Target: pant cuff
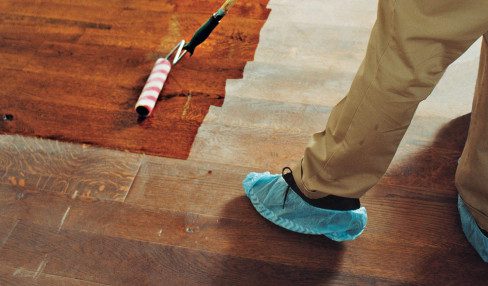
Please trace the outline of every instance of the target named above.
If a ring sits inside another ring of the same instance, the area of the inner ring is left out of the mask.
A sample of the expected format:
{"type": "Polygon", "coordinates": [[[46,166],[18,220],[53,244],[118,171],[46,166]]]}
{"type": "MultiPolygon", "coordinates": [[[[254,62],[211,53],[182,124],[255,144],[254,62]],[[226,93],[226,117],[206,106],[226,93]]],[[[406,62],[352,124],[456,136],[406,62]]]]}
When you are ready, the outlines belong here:
{"type": "Polygon", "coordinates": [[[295,181],[295,182],[302,193],[307,197],[311,199],[319,199],[328,196],[329,194],[322,192],[314,190],[310,190],[305,184],[302,179],[303,173],[302,165],[303,159],[293,168],[292,169],[292,174],[295,181]]]}

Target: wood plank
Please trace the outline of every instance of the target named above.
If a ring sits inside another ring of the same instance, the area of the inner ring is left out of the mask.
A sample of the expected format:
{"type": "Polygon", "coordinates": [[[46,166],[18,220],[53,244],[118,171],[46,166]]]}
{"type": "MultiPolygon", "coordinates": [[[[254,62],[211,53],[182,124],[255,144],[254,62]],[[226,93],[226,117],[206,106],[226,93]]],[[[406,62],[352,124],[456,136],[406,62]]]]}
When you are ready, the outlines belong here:
{"type": "MultiPolygon", "coordinates": [[[[24,70],[28,72],[57,76],[68,84],[77,79],[93,81],[96,85],[102,83],[107,85],[107,91],[114,85],[123,86],[132,91],[130,97],[120,96],[124,100],[137,100],[143,86],[154,63],[151,52],[147,50],[131,49],[120,47],[112,47],[93,45],[71,44],[46,42],[38,51],[24,70]],[[115,52],[118,57],[112,57],[115,52]]],[[[224,85],[226,77],[239,78],[242,73],[242,66],[246,63],[242,60],[221,62],[217,59],[199,58],[195,57],[192,61],[184,61],[172,70],[166,83],[162,96],[171,98],[175,94],[186,94],[190,91],[194,94],[208,94],[215,98],[224,98],[224,85]],[[207,73],[215,73],[215,77],[208,77],[207,73]]]]}
{"type": "MultiPolygon", "coordinates": [[[[4,25],[7,22],[16,24],[23,23],[29,26],[57,26],[69,28],[72,27],[76,27],[84,29],[96,29],[109,30],[113,27],[110,25],[98,22],[97,23],[86,21],[73,20],[53,17],[36,13],[32,15],[18,14],[16,10],[12,13],[0,13],[0,20],[1,18],[4,25]]],[[[61,11],[57,10],[56,12],[62,15],[67,11],[61,11]]],[[[100,17],[92,14],[94,19],[100,20],[100,17]]]]}
{"type": "MultiPolygon", "coordinates": [[[[223,3],[218,0],[212,0],[208,1],[200,0],[189,2],[170,0],[163,1],[141,0],[125,0],[121,6],[120,1],[114,0],[103,1],[95,0],[82,0],[75,3],[68,0],[51,0],[48,2],[40,2],[33,0],[23,0],[22,2],[16,1],[2,2],[3,11],[25,15],[35,15],[40,14],[52,17],[62,17],[66,19],[73,19],[82,17],[84,19],[97,19],[93,16],[100,18],[111,17],[119,11],[135,10],[144,11],[153,11],[161,13],[204,13],[210,15],[216,11],[223,3]],[[106,13],[106,9],[110,9],[112,13],[106,13]]],[[[270,10],[266,8],[267,0],[260,0],[251,2],[237,2],[232,9],[232,13],[246,18],[261,19],[266,19],[270,10]]]]}
{"type": "MultiPolygon", "coordinates": [[[[329,109],[344,92],[358,62],[374,10],[370,4],[353,0],[311,1],[304,5],[300,1],[282,0],[269,3],[274,8],[256,55],[258,61],[246,67],[243,80],[233,81],[227,86],[226,102],[221,109],[213,107],[198,138],[199,161],[185,161],[152,157],[126,159],[127,153],[104,150],[86,152],[74,151],[88,147],[69,144],[61,148],[54,141],[42,140],[36,144],[53,146],[47,149],[0,137],[0,284],[48,285],[53,284],[83,285],[93,283],[128,285],[194,284],[269,285],[482,285],[488,278],[485,265],[467,242],[461,230],[456,207],[456,192],[453,182],[455,163],[465,139],[468,117],[449,123],[441,107],[436,106],[415,119],[388,174],[361,200],[368,210],[370,221],[364,234],[357,241],[335,244],[321,237],[305,236],[284,231],[261,218],[244,196],[240,182],[249,171],[279,171],[281,167],[299,158],[312,130],[322,127],[329,109]],[[128,181],[136,176],[125,203],[113,196],[121,190],[112,186],[112,181],[128,181]],[[90,192],[81,197],[70,186],[78,184],[90,192]],[[108,184],[110,191],[105,198],[100,187],[108,184]],[[112,178],[112,168],[124,176],[112,178]]],[[[0,71],[0,114],[10,112],[15,115],[13,122],[0,122],[0,129],[60,139],[104,145],[107,139],[144,152],[140,141],[158,150],[159,154],[180,154],[176,147],[189,148],[194,137],[160,131],[174,129],[194,132],[210,106],[223,104],[223,84],[229,76],[239,78],[246,60],[251,56],[245,43],[257,42],[257,35],[245,31],[238,24],[252,26],[266,19],[263,0],[251,3],[239,2],[214,35],[232,43],[222,48],[210,40],[194,57],[175,68],[154,117],[144,122],[137,122],[131,110],[156,53],[161,53],[205,19],[221,1],[142,1],[56,0],[44,1],[25,0],[21,1],[0,1],[0,8],[8,25],[0,36],[0,61],[9,62],[0,71]],[[221,54],[233,58],[220,64],[214,57],[221,54]],[[13,31],[13,27],[26,28],[26,35],[13,31]],[[171,24],[156,22],[171,17],[171,24]],[[113,71],[116,82],[106,76],[113,71]],[[112,126],[104,129],[101,124],[107,122],[112,126]],[[45,39],[35,31],[46,32],[45,39]],[[66,112],[65,116],[57,116],[59,110],[66,112]],[[238,54],[240,44],[246,52],[238,54]],[[158,36],[145,41],[152,33],[158,36]],[[19,49],[18,65],[14,60],[19,49]],[[15,102],[20,98],[28,103],[15,102]]],[[[442,90],[447,102],[453,102],[455,90],[442,90]]]]}
{"type": "Polygon", "coordinates": [[[250,98],[245,98],[234,96],[225,98],[225,108],[215,107],[211,107],[209,112],[205,118],[205,125],[211,124],[235,127],[235,129],[246,128],[269,130],[270,133],[278,131],[298,134],[296,133],[310,135],[323,129],[330,113],[331,108],[326,106],[319,106],[313,105],[282,102],[278,103],[276,101],[250,98]],[[248,114],[253,109],[253,116],[249,118],[248,114]]]}
{"type": "MultiPolygon", "coordinates": [[[[407,134],[400,148],[413,145],[418,144],[418,148],[412,150],[408,156],[400,154],[381,181],[384,184],[388,184],[394,186],[406,186],[426,190],[430,193],[443,193],[456,194],[456,188],[454,182],[455,174],[457,166],[457,162],[461,155],[465,144],[469,127],[470,118],[470,114],[455,119],[448,122],[435,132],[425,132],[428,128],[420,128],[423,132],[418,133],[413,130],[407,134]]],[[[427,120],[423,121],[416,119],[416,125],[430,126],[433,130],[435,125],[427,120]]]]}
{"type": "MultiPolygon", "coordinates": [[[[241,201],[236,199],[243,196],[241,183],[246,173],[252,170],[234,166],[204,163],[179,162],[177,161],[165,162],[155,159],[143,164],[139,174],[135,181],[133,189],[127,198],[127,202],[149,207],[153,209],[163,209],[181,212],[189,211],[195,213],[206,214],[222,217],[227,204],[231,201],[236,200],[243,203],[235,205],[233,212],[224,214],[234,219],[255,218],[249,215],[254,212],[245,199],[241,201]]],[[[371,221],[375,227],[381,227],[383,222],[391,228],[389,217],[395,217],[395,213],[404,214],[404,210],[395,207],[399,203],[388,203],[396,198],[408,200],[402,203],[406,210],[413,208],[412,221],[422,221],[427,216],[436,218],[440,228],[436,228],[436,232],[423,234],[431,239],[427,244],[434,245],[440,235],[450,239],[449,231],[459,231],[458,225],[454,225],[449,230],[442,227],[457,220],[457,213],[455,207],[455,194],[452,186],[449,187],[450,193],[442,188],[432,190],[427,187],[414,189],[395,185],[381,184],[366,197],[364,202],[373,216],[376,214],[378,222],[371,221]],[[416,206],[419,202],[423,202],[422,205],[416,206]],[[434,216],[433,212],[438,212],[434,216]]],[[[408,236],[412,238],[411,243],[415,243],[416,237],[412,235],[410,227],[402,228],[398,227],[393,233],[400,233],[393,238],[401,239],[408,236]]],[[[458,241],[464,242],[464,238],[460,235],[458,241]]],[[[391,231],[385,230],[385,237],[391,231]]],[[[416,173],[412,172],[410,176],[415,177],[416,173]]],[[[440,186],[446,185],[440,180],[440,186]]],[[[431,228],[431,223],[424,226],[431,228]]],[[[396,218],[401,219],[405,220],[404,216],[396,218]]]]}
{"type": "MultiPolygon", "coordinates": [[[[203,92],[193,92],[189,90],[181,90],[181,81],[170,77],[164,96],[170,99],[159,102],[153,117],[140,125],[133,108],[145,79],[135,75],[131,78],[125,70],[121,71],[119,78],[128,78],[132,83],[112,81],[103,77],[103,73],[110,74],[109,68],[97,74],[89,71],[92,67],[81,64],[70,69],[73,75],[67,76],[60,70],[65,66],[69,66],[73,45],[50,44],[41,49],[37,55],[42,55],[41,63],[32,62],[26,69],[35,71],[24,73],[25,77],[17,93],[6,94],[0,100],[6,111],[14,115],[15,121],[0,125],[0,131],[72,141],[98,144],[119,149],[125,149],[178,158],[186,158],[193,142],[194,137],[210,105],[221,105],[223,98],[221,94],[223,86],[216,83],[225,81],[225,77],[214,77],[215,82],[210,81],[208,87],[204,85],[203,92]],[[44,67],[48,67],[54,72],[46,74],[44,67]],[[62,112],[63,120],[59,120],[59,112],[62,112]],[[143,142],[139,138],[147,138],[143,142]],[[53,61],[60,62],[55,65],[53,61]],[[62,60],[64,54],[66,59],[62,60]]],[[[77,46],[79,52],[78,59],[93,57],[94,62],[104,61],[97,47],[91,48],[91,53],[77,46]]],[[[114,59],[112,68],[121,62],[125,63],[124,59],[114,59]]],[[[140,66],[143,62],[128,62],[132,67],[140,66]]],[[[146,70],[150,70],[151,62],[145,62],[146,70]]],[[[110,52],[107,48],[101,48],[107,56],[110,52]]],[[[202,74],[202,71],[196,70],[192,72],[202,74]]],[[[195,79],[187,78],[187,82],[195,79]]],[[[128,65],[127,70],[133,70],[128,65]]]]}
{"type": "Polygon", "coordinates": [[[2,220],[7,222],[10,221],[12,225],[7,229],[8,231],[4,238],[4,245],[10,238],[11,234],[20,221],[27,221],[31,223],[55,229],[59,229],[60,225],[64,222],[63,218],[66,219],[65,215],[68,209],[70,201],[58,196],[41,196],[33,194],[26,194],[0,186],[0,204],[2,207],[0,210],[0,216],[2,220]]]}
{"type": "MultiPolygon", "coordinates": [[[[182,248],[176,248],[138,241],[67,231],[57,232],[34,225],[19,223],[18,227],[4,249],[0,250],[0,263],[12,268],[33,269],[41,269],[42,273],[85,280],[94,280],[98,283],[130,285],[138,284],[151,285],[159,285],[163,283],[171,285],[197,285],[220,284],[247,285],[259,283],[278,283],[286,285],[301,284],[324,282],[335,276],[323,271],[313,271],[308,275],[304,275],[303,268],[243,259],[182,248]]],[[[365,280],[353,276],[350,282],[365,280]]]]}
{"type": "MultiPolygon", "coordinates": [[[[320,105],[279,101],[236,96],[227,94],[224,108],[212,107],[210,111],[205,118],[205,125],[220,125],[232,127],[236,130],[245,129],[259,129],[297,134],[302,134],[307,137],[317,132],[323,131],[332,108],[326,105],[320,105]]],[[[400,146],[397,161],[401,163],[402,155],[407,153],[411,155],[421,151],[423,147],[430,146],[438,149],[458,151],[462,150],[466,138],[470,114],[452,120],[446,117],[430,116],[418,116],[414,118],[400,146]]]]}
{"type": "Polygon", "coordinates": [[[461,150],[448,150],[440,148],[429,147],[419,148],[413,152],[407,160],[400,163],[398,162],[389,168],[388,172],[381,180],[382,183],[394,186],[407,186],[431,192],[452,193],[456,193],[456,188],[454,184],[454,178],[457,166],[457,161],[461,154],[461,150]]]}
{"type": "MultiPolygon", "coordinates": [[[[39,46],[39,45],[30,42],[19,40],[13,40],[9,39],[4,36],[0,34],[0,63],[2,68],[1,72],[4,79],[12,80],[11,75],[6,69],[18,70],[18,74],[21,74],[20,70],[25,67],[33,56],[39,46]]],[[[2,88],[6,85],[2,84],[2,88]]]]}
{"type": "Polygon", "coordinates": [[[315,106],[323,106],[332,107],[346,95],[356,71],[351,65],[357,66],[357,60],[351,59],[351,57],[337,57],[331,54],[330,58],[338,61],[334,68],[328,68],[324,65],[319,68],[304,64],[300,64],[300,61],[276,61],[272,63],[266,62],[258,58],[261,50],[261,46],[257,52],[255,61],[248,64],[245,69],[244,76],[244,80],[229,80],[226,87],[226,94],[227,98],[232,97],[253,98],[259,100],[267,100],[279,103],[285,102],[288,103],[307,104],[315,106]]]}
{"type": "MultiPolygon", "coordinates": [[[[229,15],[238,15],[246,18],[266,20],[269,17],[270,9],[266,8],[269,1],[265,0],[258,0],[250,2],[244,1],[237,1],[233,7],[229,15]]],[[[177,12],[181,11],[190,12],[196,12],[196,11],[207,14],[211,14],[215,12],[216,8],[220,8],[222,1],[218,0],[196,0],[191,2],[179,1],[175,1],[171,1],[175,4],[177,12]]]]}
{"type": "MultiPolygon", "coordinates": [[[[161,243],[208,250],[213,252],[226,253],[231,244],[238,245],[238,249],[233,250],[235,255],[290,264],[309,265],[301,260],[312,250],[304,246],[300,247],[300,235],[295,235],[280,229],[260,218],[249,205],[246,198],[239,196],[232,199],[214,203],[214,208],[221,207],[220,216],[210,216],[202,214],[175,212],[166,207],[151,210],[144,206],[135,205],[131,206],[108,206],[104,202],[93,203],[103,205],[104,215],[97,215],[96,206],[73,207],[69,221],[65,223],[66,228],[80,229],[84,231],[93,231],[107,235],[119,235],[145,241],[156,241],[161,243]],[[127,213],[138,214],[129,221],[125,219],[127,213]],[[265,249],[270,240],[277,244],[271,249],[265,249]],[[230,210],[232,207],[242,209],[242,214],[230,210]],[[260,249],[259,253],[255,253],[251,244],[260,249]],[[163,223],[161,217],[166,217],[163,223]],[[245,234],[241,238],[238,234],[245,234]]],[[[452,199],[449,203],[432,203],[398,196],[388,200],[380,197],[365,199],[372,220],[366,232],[368,236],[381,244],[389,243],[395,246],[400,240],[415,248],[431,247],[441,249],[454,246],[464,248],[468,246],[457,222],[457,212],[452,199]],[[417,225],[411,223],[424,216],[429,218],[417,225]],[[399,226],[391,226],[391,222],[397,222],[399,226]],[[408,216],[409,211],[416,212],[408,216]],[[455,235],[451,235],[455,229],[455,235]]],[[[316,249],[326,255],[334,250],[326,247],[327,239],[320,237],[310,238],[310,243],[323,241],[325,248],[316,249]]],[[[356,251],[363,252],[358,248],[352,246],[356,251]]],[[[307,258],[312,260],[310,264],[315,263],[313,258],[307,258]]],[[[372,242],[367,237],[365,241],[372,242]]],[[[401,194],[407,193],[404,189],[401,194]]]]}
{"type": "Polygon", "coordinates": [[[250,128],[238,128],[217,124],[206,124],[201,126],[190,153],[189,159],[193,160],[229,164],[268,170],[275,172],[279,171],[285,166],[296,163],[303,156],[303,152],[310,138],[310,133],[292,133],[285,131],[266,129],[250,128]]]}
{"type": "MultiPolygon", "coordinates": [[[[310,140],[311,134],[322,131],[326,124],[324,117],[328,117],[330,109],[326,107],[321,108],[311,105],[280,104],[269,101],[262,101],[262,105],[256,104],[260,100],[251,100],[231,98],[229,107],[213,108],[204,124],[200,128],[189,157],[192,160],[216,162],[268,170],[278,172],[285,166],[297,164],[310,140]],[[251,115],[254,109],[257,115],[251,115]],[[240,104],[240,108],[235,107],[240,104]],[[238,102],[235,106],[234,101],[238,102]]],[[[453,165],[460,155],[469,122],[468,117],[463,117],[452,121],[448,118],[432,116],[428,117],[419,116],[414,119],[399,147],[391,165],[392,169],[396,164],[400,164],[410,156],[420,153],[424,156],[446,156],[447,160],[454,160],[448,164],[453,165]],[[430,147],[435,148],[429,151],[425,149],[430,147]],[[439,144],[435,141],[444,142],[439,144]],[[443,135],[438,132],[447,133],[443,135]]],[[[397,176],[396,180],[402,180],[402,176],[397,176]]],[[[430,162],[430,157],[424,159],[430,162]]]]}
{"type": "Polygon", "coordinates": [[[7,48],[0,49],[0,60],[8,62],[7,68],[14,68],[23,72],[16,76],[24,79],[16,93],[8,93],[1,99],[2,113],[14,114],[14,122],[0,123],[0,132],[59,139],[74,142],[89,143],[118,149],[186,159],[199,126],[211,105],[221,106],[224,101],[225,83],[228,78],[241,78],[244,64],[252,58],[259,39],[258,33],[265,21],[269,11],[264,0],[250,5],[237,5],[232,18],[220,27],[191,60],[184,61],[173,70],[166,84],[162,98],[171,100],[160,101],[155,111],[158,115],[139,125],[133,107],[153,65],[155,55],[167,53],[182,37],[189,37],[209,17],[208,10],[213,10],[218,1],[199,1],[198,7],[173,1],[157,3],[153,1],[126,1],[122,3],[115,1],[83,1],[75,4],[69,1],[8,1],[0,15],[0,39],[7,44],[7,48]],[[14,60],[17,49],[21,52],[21,62],[14,60]],[[85,122],[97,122],[92,125],[85,122]]]}
{"type": "MultiPolygon", "coordinates": [[[[165,209],[180,212],[188,212],[216,216],[220,216],[224,207],[227,202],[244,195],[241,184],[245,175],[249,172],[249,168],[215,163],[176,160],[167,158],[146,157],[142,163],[138,174],[135,180],[131,191],[128,195],[126,201],[128,203],[146,206],[156,209],[165,209]]],[[[235,208],[231,218],[245,218],[253,209],[249,204],[244,203],[235,208]]]]}
{"type": "Polygon", "coordinates": [[[103,108],[97,108],[78,106],[65,102],[55,102],[48,104],[39,104],[42,100],[38,101],[34,98],[29,99],[26,104],[5,98],[1,99],[6,104],[5,112],[14,115],[14,120],[1,125],[0,131],[11,133],[30,135],[35,132],[37,136],[53,139],[89,144],[103,145],[118,149],[135,151],[178,158],[186,158],[191,146],[195,135],[206,111],[205,103],[212,102],[210,98],[197,96],[189,98],[178,96],[161,102],[154,117],[142,122],[139,121],[131,105],[122,102],[124,109],[112,110],[103,108]],[[61,109],[67,114],[60,120],[57,112],[61,109]],[[165,130],[161,132],[155,130],[165,130]]]}
{"type": "MultiPolygon", "coordinates": [[[[212,164],[204,162],[187,162],[155,158],[149,158],[148,162],[143,162],[141,168],[126,202],[154,210],[164,210],[184,213],[187,212],[224,218],[235,219],[252,223],[256,218],[252,207],[245,198],[241,183],[247,173],[253,169],[221,164],[212,164]]],[[[421,188],[411,185],[407,186],[386,184],[380,183],[362,200],[372,217],[368,229],[373,228],[371,235],[380,236],[384,239],[401,240],[409,239],[409,244],[418,244],[424,246],[444,246],[452,243],[465,245],[466,242],[457,223],[456,194],[451,186],[447,190],[443,188],[433,189],[427,187],[421,188]],[[430,229],[423,233],[425,240],[418,239],[414,232],[420,229],[430,229]],[[452,232],[460,234],[454,242],[452,232]],[[390,225],[394,221],[398,221],[399,225],[390,225]],[[405,214],[411,213],[410,217],[405,214]]],[[[412,172],[410,176],[415,177],[418,173],[412,172]]],[[[441,187],[445,184],[439,183],[441,187]]]]}
{"type": "Polygon", "coordinates": [[[0,283],[3,285],[20,285],[33,286],[52,285],[75,286],[93,286],[106,285],[104,284],[95,283],[77,279],[69,278],[37,272],[38,271],[32,271],[21,268],[17,268],[17,269],[3,265],[0,265],[0,283]]]}
{"type": "Polygon", "coordinates": [[[75,42],[80,37],[83,32],[85,27],[82,24],[78,23],[58,21],[42,17],[24,16],[0,13],[0,36],[12,40],[27,41],[35,45],[40,45],[46,40],[65,42],[75,42]]]}
{"type": "MultiPolygon", "coordinates": [[[[190,40],[196,30],[207,21],[210,15],[209,13],[166,13],[135,10],[125,10],[120,12],[119,17],[111,21],[112,25],[110,30],[94,29],[87,30],[80,39],[80,43],[143,49],[161,53],[165,55],[182,39],[190,40]]],[[[201,45],[195,55],[204,56],[208,58],[220,57],[221,62],[240,59],[252,60],[259,37],[258,32],[266,20],[249,19],[237,14],[231,14],[222,21],[205,43],[201,45]]]]}
{"type": "MultiPolygon", "coordinates": [[[[417,190],[410,190],[395,186],[381,186],[370,193],[379,195],[363,199],[369,210],[371,221],[365,234],[360,240],[345,244],[344,248],[329,243],[324,238],[304,236],[287,232],[263,220],[244,197],[240,185],[245,169],[225,165],[213,166],[208,163],[199,163],[149,157],[153,170],[141,168],[140,177],[135,183],[133,190],[140,192],[136,203],[134,193],[126,201],[136,205],[125,206],[117,203],[72,200],[68,197],[49,197],[48,193],[33,193],[18,197],[19,191],[8,189],[0,209],[5,210],[1,215],[31,224],[36,228],[47,228],[49,233],[74,233],[69,239],[88,233],[97,237],[94,241],[98,244],[108,239],[106,245],[123,241],[123,245],[130,247],[133,241],[144,244],[139,248],[148,249],[147,244],[179,249],[200,253],[230,257],[236,268],[245,267],[251,259],[253,265],[263,263],[295,268],[304,267],[300,270],[315,279],[315,273],[332,273],[340,281],[347,281],[351,275],[356,279],[388,281],[392,277],[403,283],[418,282],[419,269],[439,255],[445,255],[446,261],[475,265],[470,274],[474,282],[486,279],[476,265],[480,261],[463,236],[456,219],[455,201],[452,193],[443,198],[423,195],[417,190]],[[341,271],[329,262],[322,267],[323,257],[334,257],[340,261],[341,271]],[[378,252],[390,258],[383,263],[371,265],[378,252]],[[168,161],[166,165],[160,165],[163,160],[168,161]],[[155,174],[162,174],[160,180],[155,174]],[[270,247],[270,240],[275,243],[270,247]]],[[[13,260],[5,262],[8,267],[35,272],[46,258],[46,269],[50,260],[41,254],[34,254],[38,258],[31,266],[25,261],[12,262],[19,249],[12,251],[8,239],[4,257],[13,260]]],[[[90,279],[56,266],[47,274],[73,278],[90,279]]],[[[439,279],[434,275],[422,274],[424,284],[431,284],[439,279]]],[[[57,237],[41,235],[42,245],[58,241],[57,237]]],[[[455,274],[449,274],[444,281],[460,281],[465,278],[455,274]]],[[[437,262],[434,274],[449,266],[437,262]]],[[[61,252],[54,251],[57,261],[66,260],[61,252]]],[[[95,281],[104,283],[115,278],[95,272],[108,280],[95,281]]],[[[75,248],[92,249],[83,242],[82,247],[75,243],[75,248]]],[[[95,271],[89,266],[83,273],[91,273],[95,271]]],[[[10,235],[9,239],[18,241],[19,237],[10,235]]],[[[32,256],[37,246],[28,251],[32,256]]],[[[232,279],[232,273],[224,279],[232,279]]],[[[131,281],[136,278],[124,276],[131,281]]],[[[96,253],[105,252],[97,248],[96,253]]],[[[191,276],[193,281],[200,279],[191,276]]]]}
{"type": "MultiPolygon", "coordinates": [[[[11,92],[5,92],[5,97],[1,99],[3,108],[15,109],[24,102],[32,102],[25,105],[35,106],[39,113],[53,111],[48,108],[78,108],[90,109],[96,112],[112,113],[123,111],[132,114],[134,106],[140,93],[139,89],[120,84],[79,78],[72,76],[60,75],[32,72],[23,72],[21,79],[18,72],[12,71],[12,76],[6,84],[12,85],[11,90],[16,87],[15,94],[11,92]],[[14,82],[12,77],[16,78],[14,82]]],[[[204,118],[209,104],[217,104],[223,100],[210,94],[194,93],[171,94],[160,98],[164,121],[182,119],[183,106],[190,100],[186,113],[186,119],[201,122],[204,118]]],[[[128,115],[135,124],[138,117],[128,115]]]]}
{"type": "Polygon", "coordinates": [[[74,1],[53,0],[47,1],[24,0],[20,1],[6,1],[5,8],[1,11],[6,14],[15,15],[29,19],[28,17],[38,18],[39,21],[56,22],[62,26],[66,26],[70,23],[83,28],[96,28],[97,23],[106,25],[104,26],[110,26],[109,22],[119,16],[122,9],[119,2],[118,6],[113,4],[110,7],[107,5],[109,1],[102,2],[100,1],[91,1],[91,3],[87,3],[88,1],[74,1]],[[109,8],[111,13],[106,13],[109,8]],[[61,20],[65,20],[64,25],[61,20]]]}
{"type": "Polygon", "coordinates": [[[6,243],[17,224],[18,220],[13,218],[0,216],[0,249],[2,248],[5,243],[6,243]]]}
{"type": "MultiPolygon", "coordinates": [[[[4,77],[0,77],[0,84],[2,87],[0,90],[0,98],[6,97],[7,96],[17,88],[21,82],[22,77],[21,76],[22,73],[18,70],[12,69],[1,69],[1,73],[5,76],[4,77]]],[[[0,113],[5,114],[7,110],[4,110],[3,104],[0,110],[0,113]]],[[[5,122],[1,121],[0,121],[0,126],[5,122]]]]}
{"type": "Polygon", "coordinates": [[[65,196],[79,196],[93,199],[110,200],[124,200],[128,192],[139,167],[140,161],[140,155],[107,150],[81,145],[75,145],[48,140],[2,135],[0,139],[0,186],[8,190],[17,191],[22,194],[33,192],[51,192],[65,196]]]}
{"type": "MultiPolygon", "coordinates": [[[[76,251],[80,247],[84,250],[79,263],[84,263],[86,257],[100,253],[107,255],[104,241],[108,240],[118,244],[123,254],[115,257],[108,253],[111,262],[132,256],[133,243],[144,244],[143,249],[169,249],[176,251],[182,250],[189,256],[186,263],[195,263],[195,253],[210,257],[209,263],[215,262],[212,257],[223,254],[237,269],[246,269],[241,275],[248,274],[247,264],[251,261],[255,265],[274,265],[284,269],[291,267],[309,279],[317,279],[317,273],[334,273],[335,278],[343,282],[352,278],[361,282],[382,281],[390,284],[418,282],[419,269],[437,255],[445,255],[447,259],[438,261],[428,274],[424,273],[420,281],[430,285],[439,279],[437,273],[446,267],[467,263],[474,266],[469,272],[470,282],[477,284],[488,276],[485,272],[479,272],[482,263],[459,232],[453,236],[451,225],[444,214],[426,204],[423,208],[411,209],[419,203],[403,199],[389,200],[389,207],[382,206],[384,213],[373,214],[374,221],[383,226],[394,223],[400,227],[390,226],[384,233],[368,226],[367,234],[355,242],[337,244],[318,236],[305,236],[285,231],[267,222],[252,210],[239,219],[229,219],[227,214],[242,208],[241,203],[248,203],[246,198],[229,201],[219,217],[167,211],[154,211],[115,202],[99,201],[95,202],[75,201],[65,198],[42,199],[39,195],[32,195],[23,201],[23,205],[43,205],[48,209],[54,206],[63,206],[68,201],[71,206],[69,215],[65,220],[61,232],[58,227],[40,230],[42,224],[33,221],[41,209],[33,210],[29,216],[24,215],[19,224],[34,223],[27,228],[35,233],[36,240],[32,242],[29,236],[20,242],[28,245],[34,242],[35,246],[26,246],[31,256],[38,257],[32,265],[12,254],[17,252],[19,237],[14,237],[14,245],[9,244],[1,257],[7,257],[2,262],[11,267],[27,269],[43,262],[61,259],[71,265],[68,257],[72,254],[60,253],[76,251]],[[60,237],[67,236],[74,241],[74,249],[60,249],[58,243],[64,245],[60,237]],[[412,222],[426,222],[431,226],[424,229],[421,224],[416,233],[412,231],[417,228],[412,222]],[[372,264],[378,252],[389,258],[372,264]],[[79,239],[83,240],[83,247],[77,245],[79,239]],[[431,218],[422,220],[415,216],[431,218]],[[438,236],[447,229],[445,236],[438,236]],[[335,264],[340,262],[340,271],[335,264]],[[390,281],[394,276],[396,282],[390,281]],[[44,257],[47,252],[50,258],[44,257]],[[92,251],[93,246],[98,250],[92,251]]],[[[87,279],[78,273],[56,265],[50,274],[87,279]]],[[[440,280],[462,282],[466,273],[453,272],[440,280]]],[[[85,275],[94,271],[91,266],[81,265],[85,275]]],[[[232,271],[222,276],[230,280],[234,275],[232,271]]],[[[139,273],[123,274],[129,280],[129,275],[135,279],[139,273]]],[[[112,267],[104,264],[104,268],[112,274],[112,267]]],[[[127,266],[137,261],[122,262],[127,266]]],[[[171,251],[163,260],[175,254],[171,251]]],[[[387,203],[380,199],[377,204],[387,203]]],[[[265,273],[254,273],[259,277],[265,273]]],[[[209,268],[214,270],[218,263],[209,268]]],[[[272,275],[268,279],[278,279],[272,275]]],[[[108,283],[103,280],[97,282],[108,283]]]]}

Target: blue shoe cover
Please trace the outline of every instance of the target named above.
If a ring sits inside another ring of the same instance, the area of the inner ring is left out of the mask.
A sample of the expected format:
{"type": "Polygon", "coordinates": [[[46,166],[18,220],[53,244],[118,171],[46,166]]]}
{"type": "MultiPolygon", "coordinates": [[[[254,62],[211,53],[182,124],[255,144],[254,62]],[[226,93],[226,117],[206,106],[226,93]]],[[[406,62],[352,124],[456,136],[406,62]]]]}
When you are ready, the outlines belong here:
{"type": "Polygon", "coordinates": [[[243,182],[243,184],[246,194],[257,211],[264,217],[273,223],[290,231],[306,234],[324,235],[329,238],[335,241],[341,241],[352,240],[358,237],[363,231],[367,222],[367,214],[366,209],[362,207],[356,210],[344,211],[331,210],[319,208],[310,205],[301,199],[294,191],[290,190],[283,208],[285,192],[288,186],[281,175],[273,175],[268,172],[264,173],[249,173],[243,182]]]}
{"type": "Polygon", "coordinates": [[[484,261],[484,262],[488,262],[488,239],[481,231],[476,223],[474,218],[469,211],[469,210],[460,196],[458,196],[458,208],[460,215],[462,227],[465,234],[468,240],[478,253],[484,261]]]}

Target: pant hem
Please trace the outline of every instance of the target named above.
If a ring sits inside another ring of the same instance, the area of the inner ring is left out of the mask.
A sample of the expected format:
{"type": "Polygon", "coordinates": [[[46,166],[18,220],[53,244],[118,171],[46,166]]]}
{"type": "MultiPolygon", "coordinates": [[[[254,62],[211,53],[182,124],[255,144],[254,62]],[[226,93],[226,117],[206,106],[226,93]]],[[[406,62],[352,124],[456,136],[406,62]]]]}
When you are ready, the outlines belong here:
{"type": "Polygon", "coordinates": [[[302,176],[303,172],[302,169],[302,165],[303,159],[302,159],[299,164],[295,167],[292,174],[296,184],[302,193],[307,197],[311,199],[319,199],[327,196],[330,194],[323,192],[314,190],[310,190],[305,184],[303,181],[302,176]]]}

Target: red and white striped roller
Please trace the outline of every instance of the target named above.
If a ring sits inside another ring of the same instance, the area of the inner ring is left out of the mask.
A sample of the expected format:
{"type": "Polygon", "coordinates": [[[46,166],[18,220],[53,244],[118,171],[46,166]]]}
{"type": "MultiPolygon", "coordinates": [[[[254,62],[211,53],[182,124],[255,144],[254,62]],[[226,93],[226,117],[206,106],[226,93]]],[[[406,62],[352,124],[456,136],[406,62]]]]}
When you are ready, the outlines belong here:
{"type": "Polygon", "coordinates": [[[170,61],[164,58],[159,58],[156,62],[137,102],[135,108],[136,112],[141,116],[145,117],[149,116],[152,112],[172,66],[170,61]]]}

